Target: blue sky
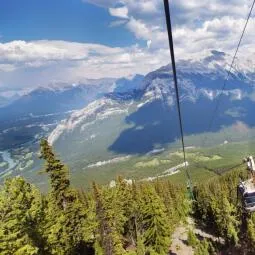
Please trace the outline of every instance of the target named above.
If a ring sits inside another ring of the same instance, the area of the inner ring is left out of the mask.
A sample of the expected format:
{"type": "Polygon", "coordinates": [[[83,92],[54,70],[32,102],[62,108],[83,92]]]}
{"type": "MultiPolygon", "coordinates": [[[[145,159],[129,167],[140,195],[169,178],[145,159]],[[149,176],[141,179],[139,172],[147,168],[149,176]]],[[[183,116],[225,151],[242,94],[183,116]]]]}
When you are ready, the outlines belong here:
{"type": "Polygon", "coordinates": [[[17,0],[1,0],[0,17],[0,22],[1,42],[6,42],[14,40],[39,40],[43,39],[52,40],[60,40],[80,42],[91,43],[97,43],[112,46],[118,46],[122,47],[127,46],[136,42],[135,36],[129,31],[125,30],[118,26],[110,27],[110,23],[117,19],[111,16],[107,8],[101,8],[98,6],[78,0],[42,0],[44,1],[28,0],[23,1],[17,0]]]}
{"type": "MultiPolygon", "coordinates": [[[[122,77],[137,74],[145,74],[169,63],[169,55],[162,0],[36,0],[0,0],[0,91],[25,90],[30,90],[36,87],[59,83],[74,83],[85,82],[87,78],[94,79],[108,77],[122,77]]],[[[174,35],[174,39],[177,61],[181,59],[199,60],[209,55],[212,50],[216,50],[226,52],[228,56],[232,56],[244,25],[252,0],[188,0],[170,0],[174,35]]],[[[255,17],[253,12],[239,55],[254,59],[255,50],[254,43],[255,17]]]]}

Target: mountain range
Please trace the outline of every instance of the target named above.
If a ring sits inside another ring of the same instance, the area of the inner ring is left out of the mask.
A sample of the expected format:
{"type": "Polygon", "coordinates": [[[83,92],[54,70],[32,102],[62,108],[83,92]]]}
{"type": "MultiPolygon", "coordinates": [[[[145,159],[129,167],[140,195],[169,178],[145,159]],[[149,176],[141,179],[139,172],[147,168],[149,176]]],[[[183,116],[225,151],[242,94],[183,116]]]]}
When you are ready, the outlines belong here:
{"type": "MultiPolygon", "coordinates": [[[[141,156],[156,151],[162,151],[169,146],[176,143],[180,136],[175,100],[175,93],[170,64],[145,75],[137,75],[128,78],[91,80],[84,84],[62,84],[51,86],[47,88],[39,88],[21,97],[12,103],[0,109],[0,150],[9,150],[20,147],[27,149],[33,145],[33,150],[38,150],[38,143],[41,137],[48,136],[49,141],[64,161],[68,163],[73,171],[82,171],[92,164],[113,159],[117,157],[141,156]]],[[[199,60],[182,60],[177,63],[178,79],[181,98],[181,106],[184,128],[184,132],[186,136],[202,134],[209,131],[216,133],[224,127],[228,127],[237,123],[242,123],[242,127],[253,127],[255,123],[253,116],[255,93],[254,81],[255,73],[253,66],[249,61],[244,65],[236,65],[231,72],[225,90],[221,90],[227,76],[228,68],[227,61],[228,57],[224,52],[212,51],[211,55],[199,60]],[[211,130],[207,130],[218,100],[220,101],[219,108],[214,120],[211,130]]],[[[34,158],[32,170],[38,167],[34,158]]],[[[17,156],[17,151],[12,152],[17,156]]],[[[7,171],[5,166],[2,171],[7,171]]]]}
{"type": "MultiPolygon", "coordinates": [[[[161,149],[178,140],[180,135],[175,101],[175,93],[171,71],[171,65],[166,65],[152,72],[139,80],[131,90],[124,92],[116,90],[93,102],[84,108],[73,112],[67,119],[63,120],[50,134],[48,140],[68,163],[76,169],[90,164],[96,161],[100,161],[115,157],[117,155],[143,155],[151,151],[161,149]]],[[[245,70],[240,71],[235,70],[231,73],[225,91],[221,90],[227,75],[225,53],[213,51],[211,55],[200,61],[178,61],[178,79],[180,88],[182,115],[185,135],[201,134],[207,131],[217,132],[223,128],[238,123],[243,123],[248,126],[253,126],[255,122],[253,117],[254,105],[254,72],[245,70]],[[211,130],[207,130],[217,103],[220,99],[220,105],[213,124],[211,130]]]]}

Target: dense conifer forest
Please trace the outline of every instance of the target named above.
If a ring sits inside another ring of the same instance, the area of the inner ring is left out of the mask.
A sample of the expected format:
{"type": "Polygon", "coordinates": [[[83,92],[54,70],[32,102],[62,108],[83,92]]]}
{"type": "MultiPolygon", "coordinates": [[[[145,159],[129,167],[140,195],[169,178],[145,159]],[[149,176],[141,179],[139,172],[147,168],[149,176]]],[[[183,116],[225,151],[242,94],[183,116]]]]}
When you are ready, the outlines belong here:
{"type": "Polygon", "coordinates": [[[188,232],[187,244],[193,247],[194,254],[217,254],[220,250],[224,254],[231,254],[234,250],[238,254],[255,254],[255,215],[245,214],[240,201],[237,196],[236,187],[240,177],[245,178],[247,174],[244,169],[237,169],[198,185],[194,189],[195,202],[190,200],[186,187],[174,184],[165,179],[160,179],[153,182],[129,182],[119,176],[112,185],[100,186],[93,182],[90,191],[78,190],[71,187],[68,168],[56,156],[47,141],[43,140],[41,144],[41,158],[45,160],[45,166],[43,170],[49,177],[50,187],[48,194],[43,194],[33,185],[29,183],[21,177],[17,177],[6,180],[0,191],[0,255],[74,255],[78,254],[119,255],[127,254],[134,255],[160,255],[171,254],[169,249],[175,229],[181,224],[188,225],[188,218],[193,218],[199,228],[215,236],[214,240],[207,238],[202,238],[195,234],[191,228],[188,232]]]}

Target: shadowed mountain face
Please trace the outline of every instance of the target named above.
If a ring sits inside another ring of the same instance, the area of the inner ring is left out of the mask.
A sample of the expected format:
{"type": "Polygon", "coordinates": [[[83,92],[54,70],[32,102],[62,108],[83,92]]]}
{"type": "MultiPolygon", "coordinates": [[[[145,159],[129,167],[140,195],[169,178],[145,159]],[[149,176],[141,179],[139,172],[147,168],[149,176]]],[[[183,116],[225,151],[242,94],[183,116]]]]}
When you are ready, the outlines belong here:
{"type": "Polygon", "coordinates": [[[140,85],[144,77],[143,75],[135,75],[132,79],[122,78],[117,80],[116,82],[116,86],[114,90],[114,93],[124,93],[131,92],[139,88],[140,85]]]}
{"type": "MultiPolygon", "coordinates": [[[[101,90],[97,90],[93,87],[90,92],[85,86],[76,86],[60,90],[38,91],[28,97],[23,98],[8,106],[10,110],[26,112],[25,118],[12,118],[12,123],[6,121],[0,123],[0,151],[9,149],[22,147],[25,153],[29,147],[31,152],[38,150],[38,141],[47,134],[49,141],[64,161],[75,171],[82,171],[95,162],[103,162],[124,155],[144,155],[154,150],[165,148],[170,145],[179,147],[179,143],[172,145],[180,136],[180,132],[175,100],[175,93],[170,65],[159,68],[143,77],[139,75],[135,76],[131,79],[119,79],[105,86],[104,95],[101,90]],[[34,113],[26,115],[31,109],[37,113],[44,113],[39,116],[34,113]],[[64,110],[73,109],[77,107],[81,109],[65,113],[64,110]],[[50,114],[44,114],[51,110],[50,114]],[[83,109],[82,104],[86,105],[83,109]]],[[[189,61],[180,61],[177,65],[184,133],[186,135],[195,135],[210,131],[217,132],[224,127],[228,127],[239,122],[237,128],[244,132],[255,125],[255,120],[253,114],[255,107],[254,73],[243,71],[232,73],[225,89],[221,96],[221,90],[226,74],[225,68],[217,62],[223,61],[225,54],[215,55],[199,62],[189,61]],[[220,102],[211,130],[207,130],[219,98],[220,102]]],[[[198,139],[197,144],[200,145],[201,136],[190,140],[198,139]]],[[[216,144],[222,143],[221,136],[216,144]]],[[[22,157],[25,168],[26,160],[22,157]]],[[[38,167],[34,162],[33,169],[38,167]]],[[[21,154],[18,150],[15,154],[21,154]]],[[[34,152],[33,157],[37,158],[34,152]]],[[[19,168],[17,164],[17,172],[19,168]]]]}
{"type": "MultiPolygon", "coordinates": [[[[181,105],[184,133],[185,135],[198,134],[206,132],[217,132],[223,127],[232,125],[238,121],[245,123],[252,128],[255,124],[255,120],[253,114],[255,105],[253,99],[250,95],[254,93],[254,89],[251,80],[252,74],[248,76],[242,72],[230,74],[227,88],[221,96],[221,91],[226,75],[226,71],[221,67],[216,65],[213,70],[200,63],[196,63],[191,71],[191,63],[185,61],[178,66],[181,66],[178,77],[181,99],[181,105]],[[215,114],[215,107],[219,100],[219,108],[215,114]],[[209,128],[211,121],[213,125],[209,128]]],[[[154,99],[149,100],[149,102],[138,109],[125,118],[125,122],[132,126],[122,131],[117,139],[107,148],[115,153],[134,154],[144,154],[158,147],[163,147],[168,144],[173,142],[180,137],[179,123],[175,101],[175,92],[173,88],[172,77],[170,74],[170,66],[166,66],[148,74],[143,81],[144,94],[155,91],[160,92],[154,94],[154,99]],[[167,102],[170,98],[171,103],[167,102]]],[[[216,59],[214,58],[203,60],[207,63],[216,59]]],[[[140,96],[140,100],[145,101],[144,96],[140,96]]],[[[221,54],[221,61],[224,55],[221,54]]]]}
{"type": "Polygon", "coordinates": [[[121,79],[110,79],[88,80],[86,84],[55,84],[46,88],[38,88],[25,95],[22,96],[1,108],[1,96],[0,99],[0,151],[20,146],[23,144],[36,141],[35,137],[39,138],[43,136],[47,136],[49,131],[50,131],[63,119],[67,118],[72,111],[83,108],[84,107],[95,100],[102,98],[105,94],[109,94],[115,90],[124,94],[127,93],[137,86],[137,84],[143,77],[142,75],[138,75],[130,79],[123,78],[121,79]]]}
{"type": "Polygon", "coordinates": [[[0,108],[0,150],[11,149],[36,140],[35,137],[40,137],[48,131],[56,126],[60,120],[68,116],[68,111],[81,108],[85,106],[92,101],[98,99],[101,95],[103,91],[109,92],[109,88],[103,88],[101,93],[97,92],[99,86],[79,85],[75,87],[71,85],[61,89],[43,88],[37,89],[21,97],[5,107],[0,108]]]}
{"type": "MultiPolygon", "coordinates": [[[[125,122],[128,124],[132,124],[132,127],[124,130],[108,149],[116,153],[131,154],[144,154],[158,147],[163,147],[168,144],[173,142],[180,137],[179,121],[176,107],[169,107],[162,105],[162,101],[155,101],[139,109],[125,118],[125,122]]],[[[251,100],[233,101],[229,100],[229,98],[224,97],[219,112],[215,116],[212,127],[208,130],[212,118],[212,114],[215,108],[215,102],[204,98],[201,98],[194,103],[187,101],[181,103],[184,131],[185,135],[198,134],[209,131],[213,132],[217,132],[224,126],[229,126],[234,124],[238,121],[245,123],[252,128],[255,124],[254,113],[255,104],[251,100]]]]}
{"type": "MultiPolygon", "coordinates": [[[[167,146],[180,138],[179,124],[175,102],[175,93],[170,65],[168,65],[150,73],[143,78],[138,77],[131,86],[127,80],[125,84],[130,88],[124,93],[121,87],[103,98],[94,102],[83,109],[74,113],[51,133],[49,139],[67,162],[79,162],[81,158],[88,160],[78,165],[84,165],[100,160],[111,158],[119,154],[143,155],[153,150],[167,146]]],[[[252,127],[255,123],[253,116],[254,102],[254,87],[251,81],[252,73],[238,72],[231,74],[226,89],[221,96],[221,91],[227,71],[220,65],[210,63],[216,59],[214,58],[198,62],[183,61],[178,64],[179,70],[178,77],[181,99],[181,106],[184,130],[185,135],[199,134],[210,131],[216,132],[225,127],[230,126],[238,122],[242,122],[252,127]],[[208,130],[216,104],[220,98],[219,108],[214,118],[212,128],[208,130]]],[[[221,55],[220,60],[225,56],[221,55]]]]}
{"type": "Polygon", "coordinates": [[[84,107],[89,103],[99,98],[105,93],[110,92],[110,88],[111,84],[105,83],[107,84],[90,85],[80,84],[75,86],[67,85],[62,88],[39,88],[21,97],[9,105],[2,108],[0,108],[0,120],[4,121],[24,117],[31,115],[41,115],[58,113],[72,110],[77,109],[84,107]]]}
{"type": "Polygon", "coordinates": [[[178,128],[178,121],[175,109],[175,107],[170,108],[163,104],[161,100],[157,100],[149,104],[143,106],[136,111],[125,118],[125,122],[133,126],[124,130],[108,149],[116,153],[133,154],[144,154],[154,149],[155,145],[158,146],[162,146],[170,142],[175,140],[179,135],[178,128]]]}

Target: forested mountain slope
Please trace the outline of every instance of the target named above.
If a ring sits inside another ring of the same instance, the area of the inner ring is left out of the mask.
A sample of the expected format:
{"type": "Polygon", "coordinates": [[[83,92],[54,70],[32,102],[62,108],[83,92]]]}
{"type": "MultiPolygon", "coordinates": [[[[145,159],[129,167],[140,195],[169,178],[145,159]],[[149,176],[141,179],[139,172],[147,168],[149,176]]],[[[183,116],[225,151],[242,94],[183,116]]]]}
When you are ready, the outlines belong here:
{"type": "Polygon", "coordinates": [[[237,199],[236,188],[240,177],[246,178],[247,174],[243,167],[197,185],[194,189],[195,200],[191,201],[185,186],[174,184],[167,180],[156,180],[152,182],[136,182],[119,178],[109,186],[99,186],[94,182],[91,190],[76,190],[70,186],[68,169],[55,155],[47,141],[43,140],[41,144],[41,156],[46,162],[44,171],[48,176],[51,188],[47,194],[41,194],[37,188],[20,177],[6,180],[0,192],[0,254],[7,255],[11,254],[46,255],[61,254],[65,255],[82,254],[104,254],[109,255],[138,254],[163,255],[168,254],[171,243],[172,235],[179,224],[187,224],[187,217],[193,217],[198,227],[219,238],[214,241],[206,238],[199,239],[190,228],[188,232],[187,245],[192,246],[192,254],[222,254],[232,254],[233,250],[239,254],[255,254],[255,216],[243,212],[241,202],[237,199]]]}
{"type": "MultiPolygon", "coordinates": [[[[178,117],[175,102],[175,94],[171,70],[171,66],[167,65],[147,74],[144,78],[140,79],[130,91],[123,93],[120,89],[108,94],[102,98],[93,102],[83,109],[73,112],[70,117],[62,121],[49,135],[49,141],[56,149],[73,170],[77,170],[81,166],[87,166],[98,161],[113,159],[115,155],[144,155],[155,149],[164,149],[176,141],[179,137],[178,117]]],[[[232,72],[228,81],[228,85],[221,96],[221,89],[227,73],[226,54],[219,52],[213,51],[210,56],[196,61],[192,60],[181,61],[177,62],[184,132],[186,136],[199,134],[210,131],[217,133],[224,127],[229,127],[239,122],[252,128],[255,124],[253,116],[254,102],[253,97],[254,93],[253,74],[252,69],[239,69],[232,72]],[[214,113],[215,106],[220,97],[223,102],[211,129],[207,129],[214,113]]]]}

